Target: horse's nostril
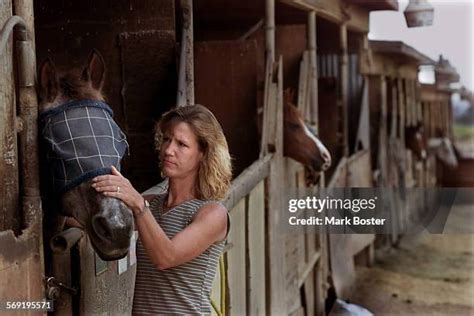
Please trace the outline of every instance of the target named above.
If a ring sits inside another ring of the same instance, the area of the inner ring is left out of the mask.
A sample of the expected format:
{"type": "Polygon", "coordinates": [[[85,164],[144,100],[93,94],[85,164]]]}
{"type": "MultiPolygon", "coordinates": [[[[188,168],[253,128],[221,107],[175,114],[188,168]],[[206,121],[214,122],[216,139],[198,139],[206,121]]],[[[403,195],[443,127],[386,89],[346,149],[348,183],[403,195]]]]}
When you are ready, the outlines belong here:
{"type": "Polygon", "coordinates": [[[330,164],[331,160],[331,157],[329,153],[323,153],[322,155],[324,160],[326,164],[330,164]]]}
{"type": "Polygon", "coordinates": [[[110,225],[105,217],[99,215],[95,215],[92,221],[92,225],[94,230],[99,237],[109,240],[112,239],[112,233],[110,225]]]}

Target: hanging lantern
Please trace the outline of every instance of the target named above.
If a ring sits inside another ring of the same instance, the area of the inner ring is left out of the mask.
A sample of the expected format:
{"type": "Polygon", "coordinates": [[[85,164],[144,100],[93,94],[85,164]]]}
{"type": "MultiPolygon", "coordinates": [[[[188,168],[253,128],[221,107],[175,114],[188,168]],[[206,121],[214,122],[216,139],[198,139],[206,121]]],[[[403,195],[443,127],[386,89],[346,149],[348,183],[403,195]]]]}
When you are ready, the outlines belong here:
{"type": "Polygon", "coordinates": [[[429,4],[427,0],[410,0],[404,12],[405,17],[408,27],[414,27],[429,26],[433,24],[434,13],[434,9],[431,4],[429,4]]]}

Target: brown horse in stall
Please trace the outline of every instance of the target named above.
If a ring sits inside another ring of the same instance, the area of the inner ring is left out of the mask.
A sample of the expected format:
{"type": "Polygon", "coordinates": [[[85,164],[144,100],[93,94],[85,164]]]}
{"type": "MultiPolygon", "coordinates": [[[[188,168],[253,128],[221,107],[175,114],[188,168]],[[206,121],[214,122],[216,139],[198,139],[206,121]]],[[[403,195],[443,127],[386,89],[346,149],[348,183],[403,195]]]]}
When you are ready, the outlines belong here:
{"type": "Polygon", "coordinates": [[[418,159],[418,160],[422,160],[426,159],[427,153],[427,148],[428,146],[424,131],[423,125],[419,124],[412,127],[407,127],[405,130],[405,141],[406,147],[412,151],[418,159]]]}
{"type": "MultiPolygon", "coordinates": [[[[47,177],[48,185],[42,185],[43,196],[47,196],[46,201],[54,200],[53,207],[59,209],[59,214],[46,214],[51,223],[53,217],[63,216],[72,217],[79,222],[89,237],[92,245],[99,256],[105,260],[116,260],[127,255],[130,245],[130,239],[133,232],[133,218],[131,210],[120,200],[99,194],[91,186],[93,176],[110,173],[110,166],[113,165],[119,169],[121,159],[128,146],[124,135],[112,118],[113,112],[105,102],[101,92],[104,80],[105,64],[101,55],[94,50],[82,72],[71,71],[66,73],[58,73],[53,63],[49,58],[39,66],[40,130],[42,145],[42,161],[47,160],[48,167],[42,168],[44,173],[43,180],[47,177]]],[[[46,226],[46,230],[51,229],[62,230],[63,222],[56,228],[46,226]]]]}
{"type": "Polygon", "coordinates": [[[287,88],[284,92],[284,123],[283,127],[284,139],[284,155],[301,163],[305,166],[307,173],[307,184],[315,183],[318,173],[326,170],[331,166],[331,156],[328,150],[317,136],[313,129],[305,123],[301,114],[294,103],[295,92],[295,88],[287,88]]]}

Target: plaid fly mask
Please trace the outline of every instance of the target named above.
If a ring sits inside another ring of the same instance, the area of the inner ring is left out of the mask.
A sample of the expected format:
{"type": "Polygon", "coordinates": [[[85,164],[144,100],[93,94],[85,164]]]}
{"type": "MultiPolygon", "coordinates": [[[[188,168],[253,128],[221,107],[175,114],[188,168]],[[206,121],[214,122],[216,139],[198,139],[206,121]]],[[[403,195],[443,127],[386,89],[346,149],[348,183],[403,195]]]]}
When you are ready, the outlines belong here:
{"type": "Polygon", "coordinates": [[[112,164],[120,171],[120,162],[128,148],[128,144],[125,135],[113,119],[113,111],[106,103],[96,100],[73,100],[57,107],[40,113],[39,117],[44,157],[49,167],[50,176],[54,190],[57,194],[61,194],[75,187],[84,181],[99,175],[110,174],[112,164]]]}

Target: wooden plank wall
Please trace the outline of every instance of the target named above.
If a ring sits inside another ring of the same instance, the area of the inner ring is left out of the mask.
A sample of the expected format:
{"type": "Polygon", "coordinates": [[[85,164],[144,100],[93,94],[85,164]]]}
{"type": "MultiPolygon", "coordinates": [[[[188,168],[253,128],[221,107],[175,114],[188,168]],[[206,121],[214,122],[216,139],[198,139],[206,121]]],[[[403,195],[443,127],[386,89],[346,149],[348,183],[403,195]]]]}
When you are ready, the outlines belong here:
{"type": "Polygon", "coordinates": [[[245,277],[247,274],[247,266],[246,231],[247,231],[245,215],[246,215],[246,198],[243,198],[230,212],[230,219],[232,228],[229,232],[228,238],[228,242],[231,248],[226,254],[227,266],[227,281],[229,285],[230,292],[229,293],[228,311],[234,315],[242,315],[246,314],[247,298],[247,278],[245,277]]]}
{"type": "Polygon", "coordinates": [[[248,278],[248,300],[247,315],[266,315],[266,285],[265,262],[264,251],[265,247],[265,202],[264,181],[261,181],[250,194],[248,200],[248,207],[246,211],[248,233],[249,271],[247,272],[248,278]]]}
{"type": "MultiPolygon", "coordinates": [[[[0,231],[11,229],[18,233],[20,229],[20,222],[21,216],[19,212],[20,207],[19,192],[18,163],[19,161],[18,156],[17,139],[15,121],[16,114],[15,103],[15,95],[14,68],[12,55],[13,51],[13,36],[11,36],[4,52],[0,53],[0,158],[0,172],[1,176],[0,183],[0,231]]],[[[0,30],[4,24],[12,15],[12,4],[10,0],[0,0],[0,30]]]]}

